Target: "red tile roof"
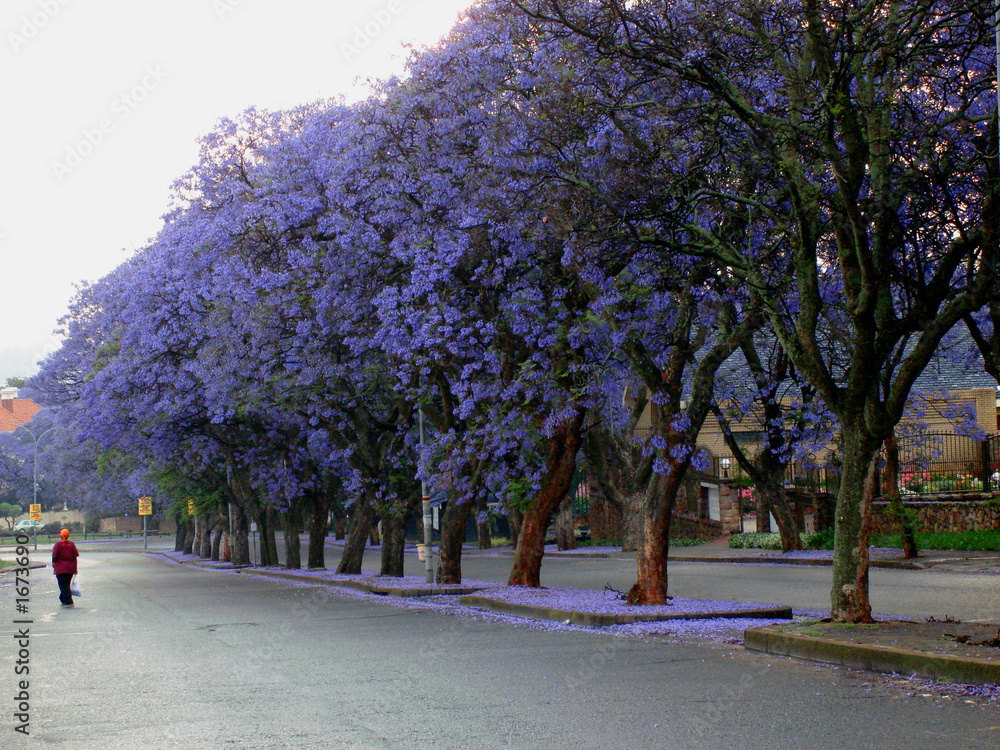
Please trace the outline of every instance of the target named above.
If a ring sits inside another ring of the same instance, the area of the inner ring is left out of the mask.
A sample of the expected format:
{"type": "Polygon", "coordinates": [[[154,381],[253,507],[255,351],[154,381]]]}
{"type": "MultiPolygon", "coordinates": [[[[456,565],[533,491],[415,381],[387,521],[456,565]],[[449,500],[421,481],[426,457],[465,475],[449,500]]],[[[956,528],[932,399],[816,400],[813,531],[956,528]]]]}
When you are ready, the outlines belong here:
{"type": "Polygon", "coordinates": [[[0,431],[11,432],[21,425],[30,423],[36,413],[40,410],[40,406],[29,399],[0,399],[0,431]]]}

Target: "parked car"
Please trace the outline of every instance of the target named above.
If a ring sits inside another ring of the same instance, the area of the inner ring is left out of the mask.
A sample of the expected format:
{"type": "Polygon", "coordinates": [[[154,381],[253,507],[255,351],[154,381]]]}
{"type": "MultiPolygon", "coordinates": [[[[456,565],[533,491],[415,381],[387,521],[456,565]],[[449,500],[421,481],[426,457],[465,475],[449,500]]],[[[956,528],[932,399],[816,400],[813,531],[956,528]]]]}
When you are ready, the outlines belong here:
{"type": "Polygon", "coordinates": [[[16,523],[13,527],[14,531],[32,531],[34,530],[41,531],[45,528],[42,522],[34,520],[23,520],[16,523]]]}

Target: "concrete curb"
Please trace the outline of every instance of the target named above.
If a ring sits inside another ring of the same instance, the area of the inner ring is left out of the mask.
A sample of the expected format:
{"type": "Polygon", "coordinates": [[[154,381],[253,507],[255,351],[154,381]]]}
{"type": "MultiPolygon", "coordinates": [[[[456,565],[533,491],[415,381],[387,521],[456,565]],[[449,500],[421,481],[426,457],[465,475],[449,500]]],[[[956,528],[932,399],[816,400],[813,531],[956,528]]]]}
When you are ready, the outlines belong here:
{"type": "MultiPolygon", "coordinates": [[[[7,567],[0,568],[0,576],[18,570],[22,569],[15,565],[7,567]]],[[[35,563],[27,565],[29,570],[34,570],[43,569],[49,566],[45,563],[35,563]]]]}
{"type": "Polygon", "coordinates": [[[336,580],[316,576],[302,575],[263,570],[256,568],[239,568],[236,572],[288,580],[343,587],[377,595],[405,597],[416,597],[438,595],[459,595],[472,594],[486,588],[478,586],[455,586],[447,588],[435,587],[400,587],[368,584],[360,581],[336,580]]]}
{"type": "MultiPolygon", "coordinates": [[[[812,566],[832,566],[832,560],[823,558],[782,558],[774,556],[762,556],[714,557],[706,557],[668,556],[668,562],[728,563],[735,564],[770,564],[812,566]]],[[[869,562],[869,567],[876,568],[899,569],[926,569],[929,565],[915,561],[897,560],[875,560],[869,562]]]]}
{"type": "Polygon", "coordinates": [[[749,629],[744,632],[745,647],[750,650],[839,665],[862,670],[918,676],[927,679],[968,684],[987,684],[1000,683],[1000,663],[974,657],[960,657],[944,654],[936,654],[871,644],[846,643],[841,641],[780,631],[773,626],[749,629]]]}
{"type": "Polygon", "coordinates": [[[781,607],[736,611],[717,611],[701,613],[625,614],[595,613],[549,608],[505,602],[481,596],[469,595],[460,597],[459,603],[464,606],[480,608],[490,611],[533,619],[547,620],[593,627],[603,627],[612,625],[675,620],[756,618],[777,619],[791,619],[793,615],[791,607],[781,607]]]}
{"type": "Polygon", "coordinates": [[[250,574],[293,581],[342,587],[377,595],[405,597],[416,597],[438,595],[461,595],[472,594],[490,587],[478,586],[422,587],[409,587],[369,584],[361,581],[339,580],[290,572],[285,573],[254,566],[239,566],[212,564],[207,564],[194,560],[179,560],[169,555],[153,552],[151,554],[163,557],[177,564],[188,565],[205,570],[210,570],[250,574]]]}

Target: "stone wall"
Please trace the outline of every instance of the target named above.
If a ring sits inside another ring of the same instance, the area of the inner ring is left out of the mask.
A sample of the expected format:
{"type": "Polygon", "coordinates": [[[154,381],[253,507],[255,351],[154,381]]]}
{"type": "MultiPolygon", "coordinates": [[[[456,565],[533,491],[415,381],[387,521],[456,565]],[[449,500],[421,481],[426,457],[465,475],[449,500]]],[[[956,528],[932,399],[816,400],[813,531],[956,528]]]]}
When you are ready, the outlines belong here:
{"type": "MultiPolygon", "coordinates": [[[[142,516],[132,515],[101,518],[99,524],[99,531],[103,533],[123,533],[128,532],[141,534],[143,529],[142,516]]],[[[147,523],[147,531],[155,530],[161,533],[175,533],[177,528],[176,522],[170,519],[164,519],[156,520],[150,517],[147,523]]]]}
{"type": "MultiPolygon", "coordinates": [[[[918,531],[952,532],[992,530],[1000,528],[1000,499],[989,499],[979,495],[974,499],[956,500],[953,495],[938,497],[924,495],[920,501],[904,501],[903,506],[913,517],[914,529],[918,531]]],[[[888,513],[888,503],[884,501],[876,501],[873,510],[873,533],[893,533],[898,530],[894,520],[888,513]]]]}

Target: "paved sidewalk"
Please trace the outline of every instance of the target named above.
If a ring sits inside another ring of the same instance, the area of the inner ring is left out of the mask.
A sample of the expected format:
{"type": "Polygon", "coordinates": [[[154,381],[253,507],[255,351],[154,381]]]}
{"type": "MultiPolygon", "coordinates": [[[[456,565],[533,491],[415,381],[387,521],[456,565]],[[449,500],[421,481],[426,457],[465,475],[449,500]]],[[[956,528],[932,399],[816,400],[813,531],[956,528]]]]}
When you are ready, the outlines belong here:
{"type": "Polygon", "coordinates": [[[744,633],[746,649],[879,672],[915,676],[927,679],[967,684],[1000,685],[1000,625],[983,623],[891,621],[856,625],[814,621],[750,628],[744,633]]]}

